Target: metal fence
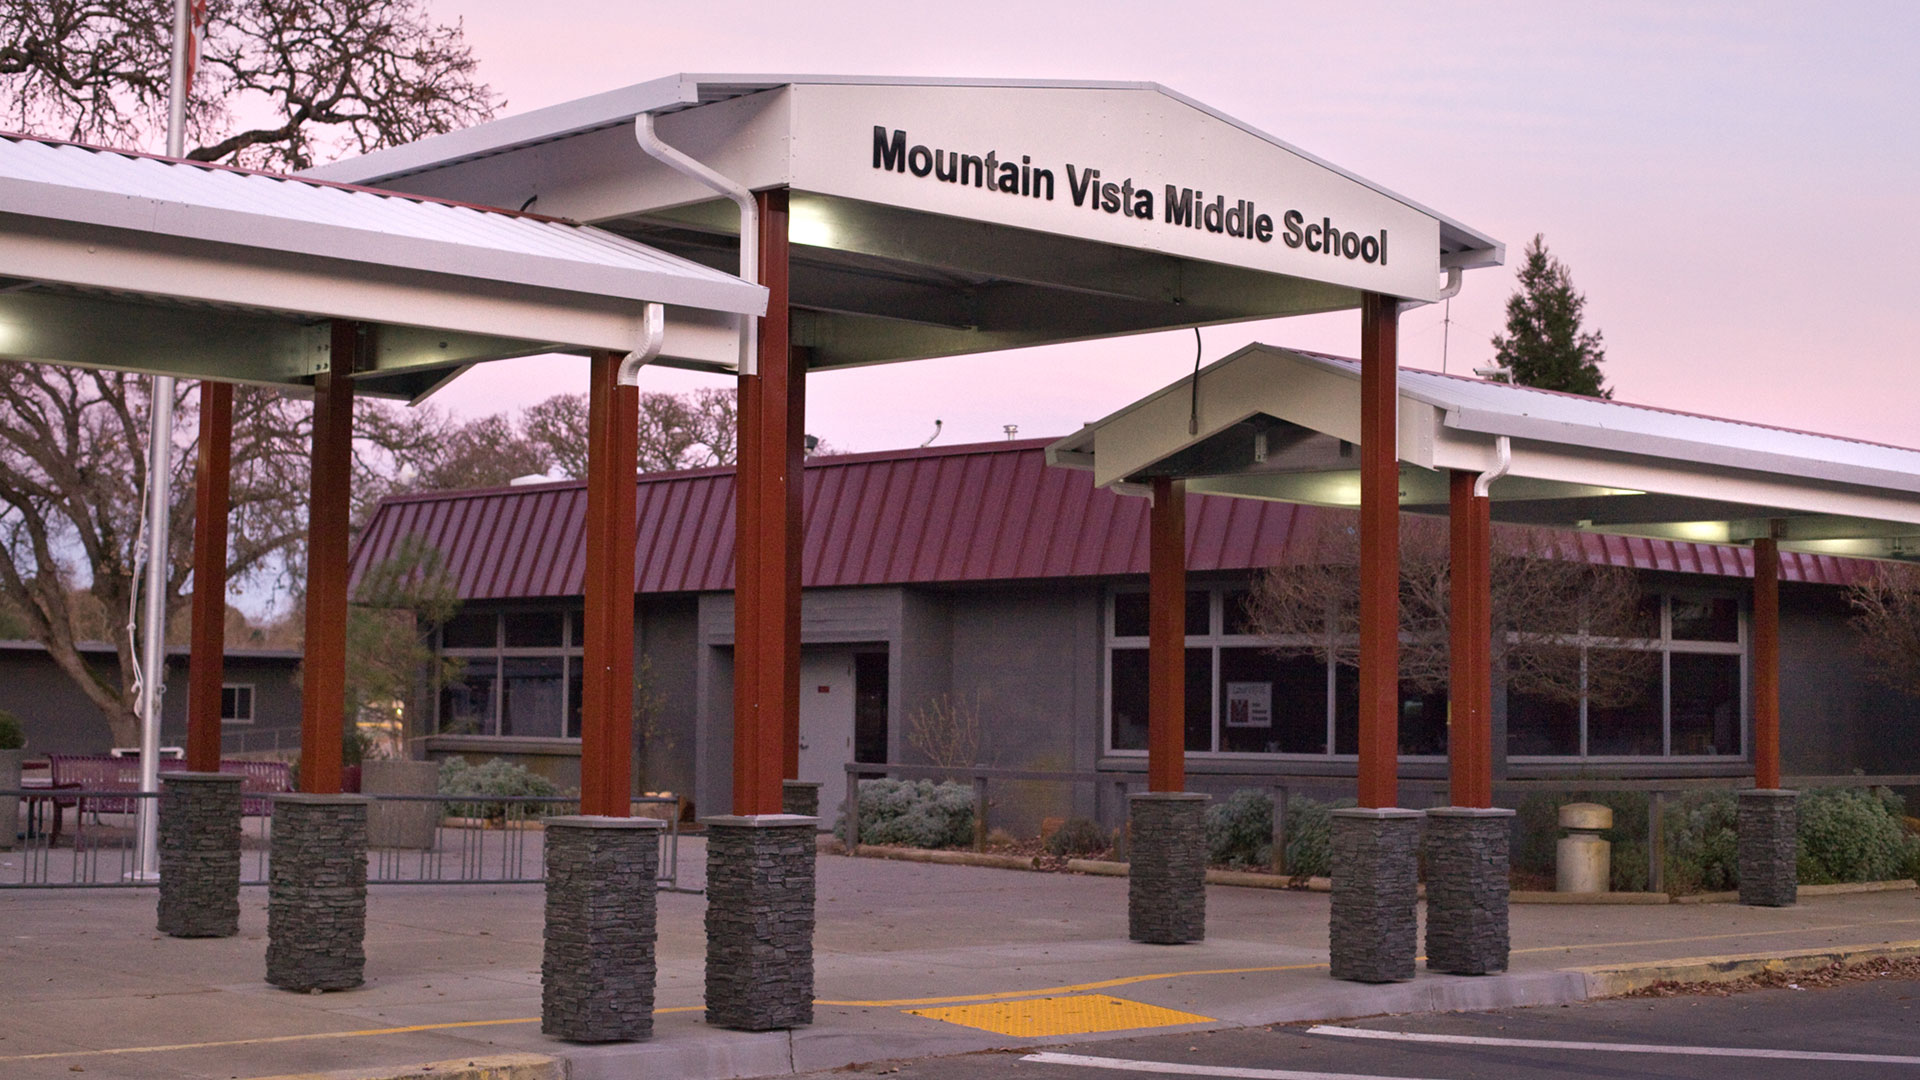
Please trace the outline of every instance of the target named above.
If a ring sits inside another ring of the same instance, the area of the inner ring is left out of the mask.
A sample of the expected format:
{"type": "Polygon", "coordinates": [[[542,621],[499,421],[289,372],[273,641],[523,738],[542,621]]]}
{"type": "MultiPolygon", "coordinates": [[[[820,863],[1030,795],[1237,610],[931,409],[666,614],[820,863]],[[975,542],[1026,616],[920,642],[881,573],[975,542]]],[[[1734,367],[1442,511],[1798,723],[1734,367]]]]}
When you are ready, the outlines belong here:
{"type": "MultiPolygon", "coordinates": [[[[877,778],[926,779],[971,783],[974,805],[974,850],[983,850],[988,835],[991,809],[990,785],[1011,782],[1054,782],[1070,787],[1091,786],[1095,820],[1126,821],[1128,793],[1146,788],[1143,772],[1095,771],[1048,771],[878,763],[848,763],[845,767],[849,796],[841,808],[848,846],[858,845],[861,825],[857,799],[852,796],[860,780],[877,778]]],[[[1609,779],[1590,777],[1527,778],[1495,782],[1495,805],[1513,807],[1530,794],[1592,794],[1628,792],[1646,793],[1649,801],[1646,844],[1649,891],[1664,891],[1665,799],[1703,791],[1731,791],[1754,786],[1752,776],[1609,779]]],[[[1253,789],[1271,794],[1273,872],[1286,873],[1285,855],[1289,801],[1296,792],[1353,794],[1356,781],[1352,776],[1209,772],[1189,774],[1189,787],[1208,790],[1253,789]]],[[[1920,788],[1920,775],[1863,775],[1785,776],[1783,787],[1803,791],[1825,788],[1920,788]]],[[[1446,778],[1401,777],[1402,804],[1448,805],[1449,782],[1446,778]]],[[[1118,856],[1124,857],[1126,834],[1120,831],[1118,856]]]]}
{"type": "MultiPolygon", "coordinates": [[[[368,883],[385,885],[446,884],[538,884],[544,880],[544,818],[578,813],[578,798],[523,796],[372,795],[369,810],[368,883]]],[[[159,796],[149,793],[43,788],[0,792],[0,798],[20,801],[20,831],[11,850],[0,849],[0,889],[43,888],[139,888],[156,884],[138,873],[136,808],[159,796]]],[[[665,823],[656,884],[665,891],[698,892],[679,885],[679,806],[676,798],[634,797],[634,808],[659,807],[665,823]]],[[[272,820],[269,814],[242,817],[241,885],[265,885],[268,880],[272,820]]]]}

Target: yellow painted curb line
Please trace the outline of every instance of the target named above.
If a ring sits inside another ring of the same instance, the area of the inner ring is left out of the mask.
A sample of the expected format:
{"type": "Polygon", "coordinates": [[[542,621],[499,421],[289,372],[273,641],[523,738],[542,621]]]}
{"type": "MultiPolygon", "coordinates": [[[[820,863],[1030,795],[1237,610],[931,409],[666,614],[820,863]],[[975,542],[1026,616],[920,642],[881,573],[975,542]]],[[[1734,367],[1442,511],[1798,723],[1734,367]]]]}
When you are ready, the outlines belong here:
{"type": "Polygon", "coordinates": [[[335,1071],[278,1075],[257,1080],[565,1080],[566,1070],[563,1062],[543,1055],[527,1054],[507,1054],[376,1068],[360,1068],[335,1071]]]}
{"type": "Polygon", "coordinates": [[[1768,972],[1795,972],[1815,970],[1839,963],[1850,966],[1877,959],[1901,960],[1920,956],[1920,940],[1834,948],[1797,950],[1761,955],[1734,955],[1686,958],[1637,964],[1571,968],[1587,976],[1590,994],[1595,997],[1614,996],[1645,988],[1659,982],[1694,983],[1726,983],[1768,972]]]}

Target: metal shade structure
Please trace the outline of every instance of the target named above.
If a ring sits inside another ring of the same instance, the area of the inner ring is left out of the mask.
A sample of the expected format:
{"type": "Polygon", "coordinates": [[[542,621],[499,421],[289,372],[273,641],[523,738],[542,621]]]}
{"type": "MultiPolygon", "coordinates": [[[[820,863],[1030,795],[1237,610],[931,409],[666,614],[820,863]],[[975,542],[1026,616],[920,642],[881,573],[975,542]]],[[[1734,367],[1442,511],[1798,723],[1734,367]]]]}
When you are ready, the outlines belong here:
{"type": "Polygon", "coordinates": [[[764,311],[764,289],[607,232],[547,217],[14,135],[0,136],[0,356],[13,359],[303,388],[330,365],[330,319],[350,320],[368,328],[371,343],[353,376],[362,393],[416,400],[474,362],[548,352],[638,352],[648,341],[647,303],[666,304],[669,323],[691,309],[721,320],[764,311]]]}
{"type": "MultiPolygon", "coordinates": [[[[1405,368],[1398,373],[1398,448],[1401,510],[1438,516],[1448,513],[1448,472],[1499,473],[1488,488],[1492,520],[1633,537],[1725,544],[1774,538],[1782,551],[1896,560],[1920,559],[1920,451],[1405,368]]],[[[1145,484],[1157,477],[1185,478],[1190,491],[1331,506],[1358,505],[1359,365],[1350,360],[1254,344],[1201,370],[1196,387],[1184,379],[1052,445],[1051,462],[1093,470],[1098,486],[1145,484]],[[1198,431],[1187,431],[1197,392],[1198,431]]]]}
{"type": "MultiPolygon", "coordinates": [[[[1358,307],[1364,292],[1433,301],[1449,273],[1500,262],[1503,246],[1479,232],[1157,84],[820,76],[675,75],[326,166],[309,175],[451,198],[536,208],[594,224],[715,268],[737,267],[739,212],[724,199],[641,151],[633,126],[650,115],[664,141],[749,190],[786,189],[789,201],[791,340],[816,370],[1358,307]]],[[[732,371],[736,353],[730,325],[670,325],[660,364],[732,371]]]]}

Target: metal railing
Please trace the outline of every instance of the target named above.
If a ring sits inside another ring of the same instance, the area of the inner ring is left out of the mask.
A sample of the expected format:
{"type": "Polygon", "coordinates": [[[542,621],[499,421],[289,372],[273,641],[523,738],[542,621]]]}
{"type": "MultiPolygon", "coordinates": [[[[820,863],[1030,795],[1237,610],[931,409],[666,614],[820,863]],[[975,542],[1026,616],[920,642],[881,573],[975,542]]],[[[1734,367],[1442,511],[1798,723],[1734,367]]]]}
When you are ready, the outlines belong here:
{"type": "MultiPolygon", "coordinates": [[[[403,795],[370,795],[369,885],[534,884],[544,881],[544,817],[578,813],[578,797],[403,795]]],[[[11,850],[0,849],[0,889],[43,888],[139,888],[157,884],[137,874],[135,812],[141,800],[158,799],[158,795],[123,790],[40,789],[0,790],[0,799],[21,800],[20,830],[11,850]],[[90,802],[127,810],[95,811],[90,802]]],[[[268,883],[272,820],[270,815],[249,815],[242,818],[241,885],[256,886],[268,883]]],[[[664,891],[699,892],[679,885],[679,803],[674,797],[634,797],[634,805],[666,807],[657,884],[664,891]]]]}
{"type": "MultiPolygon", "coordinates": [[[[984,850],[992,805],[988,785],[998,782],[1051,782],[1092,785],[1095,820],[1126,820],[1127,795],[1146,786],[1144,771],[1046,771],[888,763],[846,763],[847,797],[843,806],[848,850],[858,848],[860,832],[857,792],[859,780],[879,777],[965,781],[973,790],[973,850],[984,850]]],[[[1494,805],[1513,807],[1529,794],[1641,792],[1648,796],[1647,834],[1648,892],[1664,892],[1665,798],[1704,791],[1731,791],[1754,787],[1750,776],[1609,779],[1584,776],[1496,780],[1494,805]]],[[[1272,871],[1285,875],[1288,805],[1295,791],[1353,793],[1357,781],[1352,776],[1209,772],[1190,774],[1190,784],[1209,789],[1255,789],[1269,792],[1272,799],[1272,871]]],[[[1920,787],[1920,775],[1811,775],[1782,778],[1787,789],[1804,791],[1822,788],[1920,787]]],[[[1447,806],[1450,786],[1446,777],[1401,777],[1398,782],[1405,802],[1425,801],[1432,807],[1447,806]]],[[[1115,856],[1125,858],[1126,832],[1121,830],[1115,856]]]]}

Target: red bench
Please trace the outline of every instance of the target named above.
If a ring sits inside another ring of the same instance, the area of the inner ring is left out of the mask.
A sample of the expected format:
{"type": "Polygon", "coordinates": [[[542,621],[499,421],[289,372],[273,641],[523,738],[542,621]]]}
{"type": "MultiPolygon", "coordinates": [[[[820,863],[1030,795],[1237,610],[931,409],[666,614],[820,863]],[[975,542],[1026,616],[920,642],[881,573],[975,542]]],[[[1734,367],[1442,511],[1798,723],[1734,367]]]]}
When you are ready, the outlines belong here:
{"type": "MultiPolygon", "coordinates": [[[[111,795],[115,792],[137,793],[140,789],[140,760],[137,756],[121,757],[48,754],[51,782],[56,789],[75,784],[83,795],[55,797],[56,812],[81,802],[97,813],[130,813],[139,800],[111,795]]],[[[271,813],[270,794],[293,791],[290,766],[284,762],[228,759],[220,763],[220,772],[242,775],[243,814],[263,817],[271,813]]],[[[162,758],[158,765],[161,772],[188,771],[184,760],[162,758]]]]}

